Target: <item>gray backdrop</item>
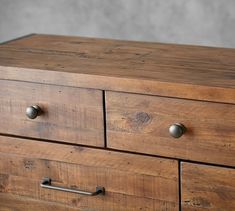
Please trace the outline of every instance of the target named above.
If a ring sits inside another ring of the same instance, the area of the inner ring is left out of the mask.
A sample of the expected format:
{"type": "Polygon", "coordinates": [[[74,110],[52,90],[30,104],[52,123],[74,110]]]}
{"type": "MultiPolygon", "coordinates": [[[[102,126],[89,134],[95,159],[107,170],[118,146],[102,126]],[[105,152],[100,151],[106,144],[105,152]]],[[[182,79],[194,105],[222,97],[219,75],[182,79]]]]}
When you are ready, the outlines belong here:
{"type": "Polygon", "coordinates": [[[30,33],[42,33],[53,34],[74,35],[133,40],[151,41],[173,43],[179,43],[203,45],[227,47],[235,47],[235,0],[0,0],[0,42],[30,33]]]}

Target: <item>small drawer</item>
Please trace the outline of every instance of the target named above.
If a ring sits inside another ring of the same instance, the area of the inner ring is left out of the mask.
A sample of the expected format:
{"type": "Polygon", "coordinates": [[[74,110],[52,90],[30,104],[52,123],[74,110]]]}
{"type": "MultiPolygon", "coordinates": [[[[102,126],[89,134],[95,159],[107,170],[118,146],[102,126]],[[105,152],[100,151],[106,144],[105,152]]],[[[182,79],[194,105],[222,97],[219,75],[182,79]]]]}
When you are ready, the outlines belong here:
{"type": "Polygon", "coordinates": [[[98,149],[93,149],[82,147],[35,141],[0,136],[0,192],[6,194],[5,198],[0,197],[0,205],[5,203],[3,201],[10,194],[15,196],[28,197],[37,200],[56,203],[77,208],[81,210],[111,211],[130,210],[150,210],[175,211],[179,210],[178,183],[178,162],[175,160],[171,160],[134,154],[122,153],[98,149]],[[98,194],[87,194],[87,192],[91,193],[95,193],[97,187],[105,191],[98,194]],[[51,178],[50,182],[45,178],[51,178]]]}
{"type": "Polygon", "coordinates": [[[193,164],[189,163],[181,163],[181,172],[182,176],[181,181],[182,182],[181,189],[181,200],[182,210],[187,211],[199,210],[218,211],[231,211],[235,210],[235,169],[217,167],[206,165],[193,164]]]}
{"type": "Polygon", "coordinates": [[[235,166],[235,105],[196,101],[152,96],[111,92],[106,92],[107,124],[107,147],[112,148],[143,153],[183,159],[235,166]],[[173,137],[178,135],[178,139],[173,137]]]}
{"type": "Polygon", "coordinates": [[[44,139],[88,145],[99,146],[104,146],[104,132],[103,109],[103,100],[102,91],[90,89],[85,89],[69,87],[40,84],[0,80],[0,133],[16,135],[28,137],[44,139]]]}

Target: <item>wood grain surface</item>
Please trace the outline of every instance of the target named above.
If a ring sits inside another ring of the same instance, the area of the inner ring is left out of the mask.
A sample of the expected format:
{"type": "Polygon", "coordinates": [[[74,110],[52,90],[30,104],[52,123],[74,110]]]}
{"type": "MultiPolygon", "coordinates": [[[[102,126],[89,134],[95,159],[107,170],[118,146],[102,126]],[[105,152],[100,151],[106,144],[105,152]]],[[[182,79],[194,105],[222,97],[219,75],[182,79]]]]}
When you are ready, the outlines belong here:
{"type": "Polygon", "coordinates": [[[66,85],[107,90],[121,91],[166,96],[221,102],[235,103],[235,49],[216,48],[185,45],[163,44],[159,43],[139,42],[124,41],[74,37],[39,35],[34,35],[29,37],[0,45],[0,79],[22,80],[35,82],[66,85]]]}
{"type": "MultiPolygon", "coordinates": [[[[178,162],[174,160],[162,159],[153,157],[122,153],[96,149],[35,141],[5,137],[0,136],[0,192],[28,197],[38,200],[53,202],[75,207],[81,210],[97,210],[108,211],[133,210],[156,210],[160,211],[179,210],[178,195],[178,162]],[[86,190],[87,191],[94,191],[96,186],[104,186],[107,193],[103,196],[98,195],[93,197],[39,188],[40,181],[44,176],[50,177],[55,185],[86,190]]],[[[4,198],[0,198],[0,204],[3,204],[4,198]]]]}
{"type": "Polygon", "coordinates": [[[110,148],[144,153],[204,162],[235,166],[235,106],[228,104],[213,103],[179,99],[131,94],[112,92],[106,92],[107,126],[107,146],[110,148]],[[169,127],[175,123],[182,123],[187,129],[186,133],[181,137],[177,139],[170,136],[169,131],[169,127]]]}
{"type": "Polygon", "coordinates": [[[2,193],[0,193],[0,211],[54,211],[52,210],[61,211],[78,211],[78,209],[74,207],[70,206],[66,206],[59,203],[49,202],[48,202],[41,200],[36,200],[28,197],[24,197],[17,195],[2,193]]]}
{"type": "Polygon", "coordinates": [[[182,163],[182,180],[181,178],[182,183],[181,187],[182,193],[182,211],[227,211],[231,211],[235,210],[235,169],[224,168],[220,167],[215,167],[207,165],[202,165],[186,163],[182,163]]]}
{"type": "Polygon", "coordinates": [[[103,108],[103,96],[102,91],[98,90],[74,88],[70,87],[28,83],[22,82],[0,80],[0,133],[11,134],[29,137],[44,139],[80,144],[98,146],[104,146],[104,131],[103,108]],[[37,104],[42,109],[43,113],[35,119],[29,119],[25,114],[27,106],[32,106],[37,104]]]}

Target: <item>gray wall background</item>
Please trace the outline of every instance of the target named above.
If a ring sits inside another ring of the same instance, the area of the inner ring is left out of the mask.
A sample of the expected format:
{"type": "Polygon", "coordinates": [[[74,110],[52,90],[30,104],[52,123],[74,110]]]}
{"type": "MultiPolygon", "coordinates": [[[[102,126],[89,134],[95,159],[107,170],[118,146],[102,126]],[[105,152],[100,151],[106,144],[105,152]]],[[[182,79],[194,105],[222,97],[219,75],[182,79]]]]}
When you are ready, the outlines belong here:
{"type": "Polygon", "coordinates": [[[151,41],[171,43],[175,43],[204,45],[224,47],[235,47],[235,0],[0,0],[0,42],[15,38],[30,33],[38,33],[87,36],[132,40],[151,41]]]}

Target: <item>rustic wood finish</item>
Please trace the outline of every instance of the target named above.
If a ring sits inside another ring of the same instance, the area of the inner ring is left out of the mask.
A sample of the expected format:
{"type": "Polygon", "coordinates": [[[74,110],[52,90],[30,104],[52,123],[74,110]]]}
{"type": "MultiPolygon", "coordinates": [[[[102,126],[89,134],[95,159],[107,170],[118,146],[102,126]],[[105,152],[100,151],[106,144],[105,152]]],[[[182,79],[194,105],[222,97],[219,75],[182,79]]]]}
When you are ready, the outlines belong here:
{"type": "Polygon", "coordinates": [[[104,146],[104,132],[103,109],[103,102],[102,91],[87,89],[82,89],[69,87],[49,85],[38,84],[0,80],[0,133],[12,134],[30,137],[46,139],[81,144],[99,146],[104,146]],[[25,113],[27,106],[39,105],[44,112],[42,115],[32,120],[26,117],[25,113]]]}
{"type": "Polygon", "coordinates": [[[215,48],[194,46],[73,37],[46,35],[32,35],[23,38],[0,44],[0,211],[49,211],[53,210],[82,211],[199,211],[235,211],[235,49],[215,48]],[[93,192],[97,186],[105,187],[106,195],[88,196],[43,188],[39,186],[44,177],[51,177],[53,185],[93,192]],[[181,123],[187,128],[186,133],[178,139],[171,137],[168,129],[174,123],[181,123]],[[26,107],[34,105],[40,106],[44,112],[34,120],[25,117],[26,107]]]}
{"type": "Polygon", "coordinates": [[[107,92],[106,97],[107,121],[107,146],[111,148],[172,157],[184,159],[235,166],[235,105],[212,103],[195,101],[142,95],[107,92]],[[186,133],[181,138],[177,139],[171,137],[168,130],[170,125],[175,123],[181,123],[185,125],[187,129],[186,133]]]}
{"type": "Polygon", "coordinates": [[[34,35],[24,39],[13,41],[0,46],[0,79],[22,80],[35,82],[65,85],[119,91],[186,98],[221,102],[235,103],[235,49],[228,49],[167,44],[136,42],[86,38],[40,35],[34,35]]]}
{"type": "Polygon", "coordinates": [[[78,211],[78,209],[70,206],[66,206],[61,204],[52,202],[48,202],[41,200],[36,200],[28,197],[24,197],[16,195],[8,194],[4,193],[0,193],[0,211],[46,211],[54,211],[52,210],[61,211],[78,211]]]}
{"type": "MultiPolygon", "coordinates": [[[[0,137],[0,192],[8,193],[30,197],[40,200],[57,202],[79,208],[82,210],[102,210],[106,211],[117,210],[157,210],[161,211],[172,210],[178,210],[178,165],[177,161],[144,156],[93,149],[50,143],[46,143],[14,138],[4,137],[0,137]],[[46,176],[51,177],[57,185],[76,188],[93,191],[96,186],[104,186],[106,190],[106,195],[91,197],[39,188],[39,184],[41,179],[46,176]]],[[[0,198],[0,203],[4,203],[4,199],[0,198]]]]}
{"type": "Polygon", "coordinates": [[[186,163],[182,163],[182,211],[203,211],[201,210],[210,211],[231,211],[235,210],[235,169],[216,167],[211,166],[194,164],[186,163]]]}

